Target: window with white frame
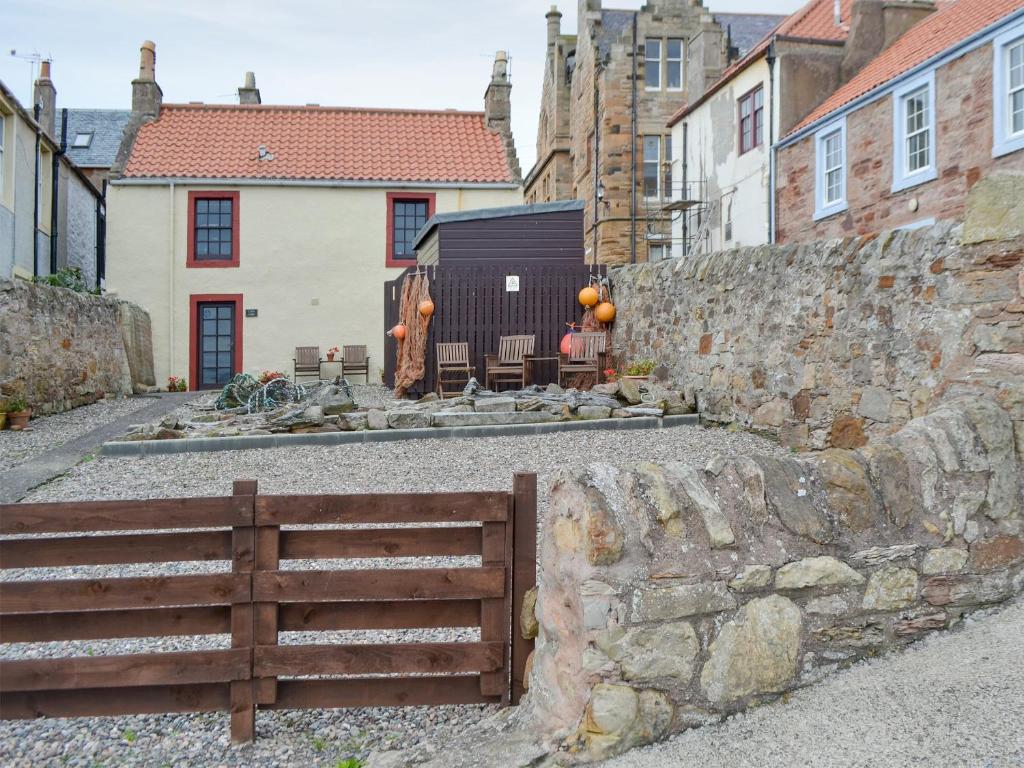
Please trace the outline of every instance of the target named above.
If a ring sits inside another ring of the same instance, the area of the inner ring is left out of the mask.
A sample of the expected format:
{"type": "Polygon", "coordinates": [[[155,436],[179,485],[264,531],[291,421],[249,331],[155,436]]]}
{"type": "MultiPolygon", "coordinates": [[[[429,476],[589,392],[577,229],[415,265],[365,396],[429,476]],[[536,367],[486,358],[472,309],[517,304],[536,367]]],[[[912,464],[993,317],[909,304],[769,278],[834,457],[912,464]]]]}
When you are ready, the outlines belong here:
{"type": "Polygon", "coordinates": [[[844,119],[821,128],[815,135],[816,168],[815,183],[815,220],[846,210],[846,127],[844,119]]]}
{"type": "Polygon", "coordinates": [[[679,39],[669,38],[666,44],[666,88],[670,91],[681,91],[683,87],[683,40],[679,39]]]}
{"type": "Polygon", "coordinates": [[[648,261],[653,262],[661,261],[671,256],[671,246],[669,243],[656,241],[649,241],[648,248],[648,261]]]}
{"type": "Polygon", "coordinates": [[[935,85],[934,71],[897,89],[894,95],[894,125],[893,192],[937,178],[935,142],[935,85]]]}
{"type": "Polygon", "coordinates": [[[663,176],[663,192],[662,196],[666,199],[672,199],[673,188],[672,165],[673,161],[672,144],[672,138],[670,134],[663,137],[664,147],[664,156],[662,160],[663,176]]]}
{"type": "Polygon", "coordinates": [[[645,42],[645,65],[644,70],[645,90],[660,90],[661,86],[661,59],[662,43],[660,39],[648,38],[645,42]]]}
{"type": "Polygon", "coordinates": [[[644,135],[643,140],[643,195],[647,198],[656,198],[660,197],[661,155],[661,135],[644,135]]]}
{"type": "Polygon", "coordinates": [[[994,39],[993,46],[993,158],[1024,149],[1024,24],[1020,24],[994,39]]]}

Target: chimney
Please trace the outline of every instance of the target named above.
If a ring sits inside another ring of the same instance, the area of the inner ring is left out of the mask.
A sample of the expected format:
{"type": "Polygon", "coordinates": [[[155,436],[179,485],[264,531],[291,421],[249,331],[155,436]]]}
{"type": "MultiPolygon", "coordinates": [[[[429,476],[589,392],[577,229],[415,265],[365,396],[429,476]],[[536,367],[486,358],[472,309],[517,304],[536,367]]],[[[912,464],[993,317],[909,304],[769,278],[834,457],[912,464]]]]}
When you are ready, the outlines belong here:
{"type": "Polygon", "coordinates": [[[505,51],[497,51],[494,61],[491,80],[484,94],[485,116],[485,124],[488,129],[501,135],[505,146],[506,156],[515,181],[521,181],[521,172],[515,149],[511,128],[511,109],[510,98],[511,84],[508,77],[508,59],[505,51]]]}
{"type": "Polygon", "coordinates": [[[545,16],[547,23],[547,44],[549,48],[555,45],[560,34],[560,22],[563,15],[558,11],[557,6],[552,5],[549,11],[545,16]]]}
{"type": "Polygon", "coordinates": [[[244,85],[238,89],[239,104],[253,104],[257,105],[261,104],[261,98],[259,90],[256,86],[254,73],[250,71],[245,73],[244,80],[244,85]]]}
{"type": "Polygon", "coordinates": [[[849,21],[849,33],[844,46],[845,50],[840,70],[840,80],[845,83],[862,68],[918,22],[936,10],[932,0],[855,0],[849,21]]]}
{"type": "Polygon", "coordinates": [[[34,104],[40,108],[38,120],[42,129],[51,139],[56,140],[55,130],[56,124],[56,90],[51,78],[51,63],[48,59],[41,62],[39,77],[35,82],[33,96],[34,104]]]}
{"type": "Polygon", "coordinates": [[[162,99],[162,91],[156,81],[155,76],[155,43],[147,40],[142,45],[140,49],[140,64],[138,78],[132,81],[132,112],[158,118],[162,99]]]}

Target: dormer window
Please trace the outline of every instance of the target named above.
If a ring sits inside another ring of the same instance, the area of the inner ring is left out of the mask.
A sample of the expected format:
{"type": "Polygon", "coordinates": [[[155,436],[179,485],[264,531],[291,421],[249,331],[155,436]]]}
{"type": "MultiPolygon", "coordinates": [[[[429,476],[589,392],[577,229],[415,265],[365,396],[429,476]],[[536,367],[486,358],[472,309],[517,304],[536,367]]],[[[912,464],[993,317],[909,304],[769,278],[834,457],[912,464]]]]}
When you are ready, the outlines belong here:
{"type": "Polygon", "coordinates": [[[88,148],[91,144],[93,136],[93,132],[77,132],[72,143],[72,148],[88,148]]]}

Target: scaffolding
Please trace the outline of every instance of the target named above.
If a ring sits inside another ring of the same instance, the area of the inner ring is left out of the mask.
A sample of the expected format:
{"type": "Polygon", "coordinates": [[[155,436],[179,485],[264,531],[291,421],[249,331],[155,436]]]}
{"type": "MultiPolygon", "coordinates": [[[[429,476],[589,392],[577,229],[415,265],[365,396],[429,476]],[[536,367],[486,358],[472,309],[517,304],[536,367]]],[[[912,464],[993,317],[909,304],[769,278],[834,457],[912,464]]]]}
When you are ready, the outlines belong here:
{"type": "Polygon", "coordinates": [[[643,215],[645,241],[650,245],[668,246],[672,256],[686,258],[710,251],[710,229],[717,207],[716,203],[707,199],[707,180],[694,180],[667,183],[663,186],[669,188],[669,194],[656,198],[643,197],[643,215]]]}

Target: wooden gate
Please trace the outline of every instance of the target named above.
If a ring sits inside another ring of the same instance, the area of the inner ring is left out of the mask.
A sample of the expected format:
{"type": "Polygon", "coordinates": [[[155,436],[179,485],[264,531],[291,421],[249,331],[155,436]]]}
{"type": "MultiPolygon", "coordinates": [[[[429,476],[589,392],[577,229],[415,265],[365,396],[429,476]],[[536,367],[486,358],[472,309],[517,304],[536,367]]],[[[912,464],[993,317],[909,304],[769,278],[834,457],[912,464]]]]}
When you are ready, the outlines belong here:
{"type": "MultiPolygon", "coordinates": [[[[566,323],[579,321],[583,310],[578,302],[578,291],[587,285],[591,275],[605,275],[605,267],[580,264],[549,265],[529,263],[511,264],[482,263],[469,266],[423,266],[430,279],[430,290],[435,306],[428,337],[425,378],[413,389],[420,394],[436,389],[434,356],[435,344],[441,342],[469,342],[470,364],[475,366],[478,380],[483,381],[484,355],[497,353],[500,336],[531,334],[536,335],[535,356],[543,358],[557,357],[559,341],[566,331],[566,323]],[[508,290],[507,277],[515,277],[518,290],[508,290]]],[[[402,285],[405,278],[415,273],[415,268],[410,268],[395,280],[385,283],[385,327],[389,329],[398,322],[402,285]]],[[[391,337],[385,336],[385,380],[389,387],[394,385],[396,342],[391,337]]],[[[537,363],[535,381],[544,384],[557,379],[557,367],[552,359],[537,363]]]]}
{"type": "Polygon", "coordinates": [[[233,740],[254,739],[255,710],[481,703],[516,704],[522,694],[524,665],[533,645],[517,631],[524,594],[536,583],[536,475],[516,474],[512,492],[287,496],[258,495],[255,481],[237,481],[231,497],[0,505],[0,569],[231,560],[231,572],[139,577],[0,582],[0,643],[18,643],[94,639],[230,634],[230,649],[0,661],[0,715],[3,719],[210,711],[230,711],[233,740]],[[279,631],[480,627],[478,642],[278,645],[279,631]],[[424,556],[478,556],[479,566],[446,568],[284,569],[281,561],[424,556]],[[50,537],[54,533],[90,535],[50,537]]]}

